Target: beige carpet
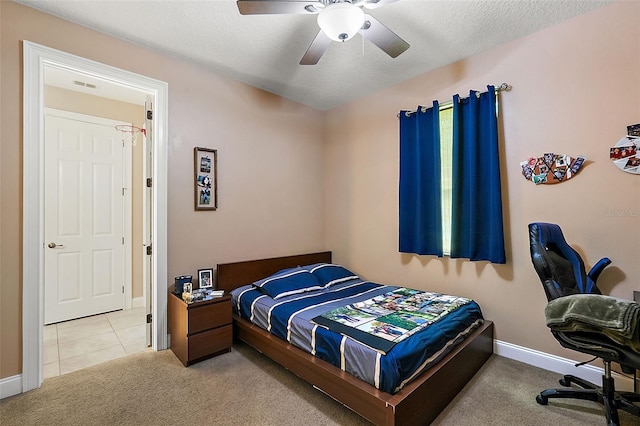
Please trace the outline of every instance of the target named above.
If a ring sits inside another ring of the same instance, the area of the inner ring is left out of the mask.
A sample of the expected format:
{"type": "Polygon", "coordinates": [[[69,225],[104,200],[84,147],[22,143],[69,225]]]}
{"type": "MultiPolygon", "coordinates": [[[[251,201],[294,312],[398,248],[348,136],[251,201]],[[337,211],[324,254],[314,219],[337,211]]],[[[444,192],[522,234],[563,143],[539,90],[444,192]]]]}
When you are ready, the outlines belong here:
{"type": "MultiPolygon", "coordinates": [[[[22,425],[240,425],[367,425],[366,421],[247,346],[237,343],[230,353],[185,368],[170,351],[140,353],[58,377],[47,379],[40,389],[0,401],[0,422],[1,426],[22,425]]],[[[474,378],[436,420],[433,425],[564,425],[605,425],[600,405],[592,402],[567,400],[540,407],[535,401],[535,396],[542,388],[558,386],[559,375],[494,355],[474,378]]],[[[625,413],[621,415],[622,425],[640,425],[637,421],[625,413]]]]}

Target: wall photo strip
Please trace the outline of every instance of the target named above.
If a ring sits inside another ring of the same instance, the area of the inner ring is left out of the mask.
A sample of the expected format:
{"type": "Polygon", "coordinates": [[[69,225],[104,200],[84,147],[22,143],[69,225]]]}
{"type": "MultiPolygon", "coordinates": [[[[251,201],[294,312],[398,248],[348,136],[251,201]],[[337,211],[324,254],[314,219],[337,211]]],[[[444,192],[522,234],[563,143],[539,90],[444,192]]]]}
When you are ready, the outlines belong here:
{"type": "Polygon", "coordinates": [[[194,147],[194,154],[195,163],[194,167],[195,175],[194,181],[195,193],[195,210],[216,210],[218,205],[217,194],[217,150],[200,147],[194,147]]]}

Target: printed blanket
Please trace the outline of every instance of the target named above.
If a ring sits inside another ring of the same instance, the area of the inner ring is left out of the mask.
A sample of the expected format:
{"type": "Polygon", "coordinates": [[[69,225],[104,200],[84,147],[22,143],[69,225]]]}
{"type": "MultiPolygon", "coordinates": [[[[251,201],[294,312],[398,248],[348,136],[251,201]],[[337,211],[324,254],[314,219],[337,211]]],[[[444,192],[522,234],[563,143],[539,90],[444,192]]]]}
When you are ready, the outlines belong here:
{"type": "Polygon", "coordinates": [[[386,355],[396,344],[443,318],[449,313],[472,301],[467,298],[423,291],[401,287],[397,289],[364,301],[344,306],[327,312],[314,318],[312,322],[336,332],[350,337],[386,355]]]}

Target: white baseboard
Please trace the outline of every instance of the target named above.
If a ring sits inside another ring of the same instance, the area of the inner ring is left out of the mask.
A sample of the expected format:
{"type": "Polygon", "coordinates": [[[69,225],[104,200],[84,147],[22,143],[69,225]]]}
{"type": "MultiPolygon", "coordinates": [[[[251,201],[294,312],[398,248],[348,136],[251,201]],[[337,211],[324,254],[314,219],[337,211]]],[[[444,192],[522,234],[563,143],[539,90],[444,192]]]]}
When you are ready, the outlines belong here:
{"type": "Polygon", "coordinates": [[[2,399],[22,393],[22,375],[21,374],[1,379],[0,380],[0,399],[2,399]]]}
{"type": "MultiPolygon", "coordinates": [[[[564,358],[498,340],[494,340],[494,354],[501,356],[563,375],[567,374],[571,374],[601,386],[604,368],[599,368],[588,364],[577,367],[575,365],[577,361],[564,358]]],[[[614,377],[616,390],[627,391],[633,391],[634,387],[632,378],[613,372],[612,375],[614,377]]]]}
{"type": "Polygon", "coordinates": [[[132,298],[132,308],[138,308],[145,307],[145,301],[144,297],[135,297],[137,298],[132,298]]]}

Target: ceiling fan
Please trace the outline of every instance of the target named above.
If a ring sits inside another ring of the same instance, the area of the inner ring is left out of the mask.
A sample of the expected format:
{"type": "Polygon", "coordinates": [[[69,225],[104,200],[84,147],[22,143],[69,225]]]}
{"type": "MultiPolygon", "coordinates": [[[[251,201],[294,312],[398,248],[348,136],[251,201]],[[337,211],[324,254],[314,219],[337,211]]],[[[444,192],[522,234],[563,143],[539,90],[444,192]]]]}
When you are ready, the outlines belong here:
{"type": "Polygon", "coordinates": [[[328,48],[332,41],[344,42],[352,38],[355,34],[359,33],[394,59],[409,48],[409,44],[371,15],[364,13],[363,8],[374,9],[399,0],[286,0],[282,1],[272,0],[237,0],[239,12],[243,15],[270,14],[318,14],[317,20],[320,30],[300,61],[300,65],[315,65],[328,48]]]}

